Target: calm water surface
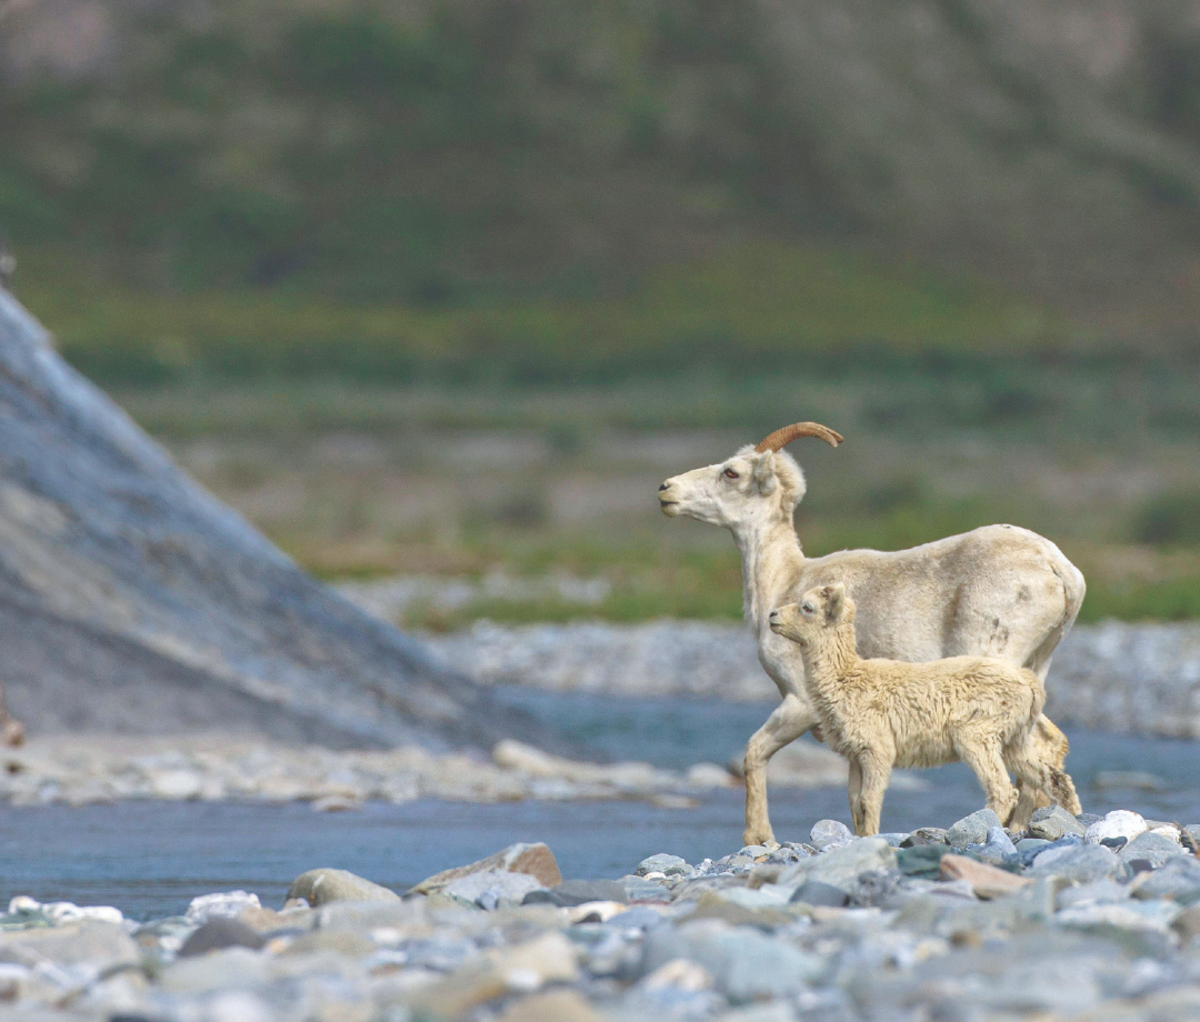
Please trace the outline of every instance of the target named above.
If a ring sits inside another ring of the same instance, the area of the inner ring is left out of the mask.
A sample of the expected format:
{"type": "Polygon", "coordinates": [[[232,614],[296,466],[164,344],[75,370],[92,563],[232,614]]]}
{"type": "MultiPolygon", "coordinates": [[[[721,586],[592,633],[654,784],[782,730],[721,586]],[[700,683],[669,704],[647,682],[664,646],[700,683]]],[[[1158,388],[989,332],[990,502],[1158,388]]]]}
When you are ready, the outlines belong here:
{"type": "MultiPolygon", "coordinates": [[[[27,893],[41,900],[70,900],[82,904],[114,904],[136,918],[179,913],[196,894],[239,888],[256,892],[266,905],[280,905],[292,877],[318,865],[344,868],[401,889],[440,869],[477,859],[511,842],[545,840],[554,850],[566,877],[616,876],[630,871],[643,856],[667,850],[693,861],[725,854],[741,846],[742,792],[715,791],[693,809],[666,809],[633,802],[457,804],[426,800],[400,805],[373,804],[352,813],[316,814],[305,804],[271,805],[228,803],[129,802],[90,807],[0,807],[0,899],[27,893]]],[[[627,701],[514,692],[508,698],[616,758],[635,758],[677,767],[700,761],[726,762],[770,711],[768,706],[675,700],[627,701]]],[[[1074,731],[1069,765],[1087,812],[1129,807],[1157,819],[1200,822],[1200,743],[1138,738],[1074,731]],[[1098,771],[1143,771],[1162,780],[1158,792],[1093,787],[1098,771]]],[[[906,831],[925,824],[945,826],[982,805],[982,796],[970,771],[958,765],[918,773],[928,783],[924,791],[890,791],[884,809],[883,830],[906,831]]],[[[772,820],[780,840],[802,840],[818,818],[849,819],[843,788],[772,791],[772,820]]]]}

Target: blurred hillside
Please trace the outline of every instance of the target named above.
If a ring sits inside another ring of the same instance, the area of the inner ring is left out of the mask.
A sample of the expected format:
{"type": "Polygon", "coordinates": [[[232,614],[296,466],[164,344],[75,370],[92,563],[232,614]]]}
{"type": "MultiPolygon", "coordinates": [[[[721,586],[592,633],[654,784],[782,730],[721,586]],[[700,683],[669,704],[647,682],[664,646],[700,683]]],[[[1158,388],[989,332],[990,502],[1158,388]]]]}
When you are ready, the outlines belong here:
{"type": "Polygon", "coordinates": [[[466,606],[413,605],[404,625],[451,629],[471,620],[738,616],[737,554],[720,531],[658,518],[653,490],[662,477],[712,460],[796,417],[823,419],[848,436],[844,450],[799,452],[812,481],[797,521],[810,553],[863,544],[894,548],[1002,519],[1051,535],[1089,576],[1086,617],[1200,617],[1200,345],[1200,4],[1181,0],[825,0],[519,0],[241,0],[0,0],[0,224],[19,258],[14,291],[53,330],[66,357],[106,387],[196,476],[308,568],[332,577],[396,574],[410,579],[500,579],[466,606]],[[507,579],[567,578],[518,601],[507,579]],[[561,598],[581,578],[609,595],[587,605],[561,598]]]}
{"type": "Polygon", "coordinates": [[[103,379],[136,381],[205,373],[334,371],[362,378],[469,377],[500,371],[516,379],[596,378],[690,364],[810,354],[946,352],[993,353],[1188,348],[1200,299],[1200,6],[1188,0],[945,0],[899,4],[875,0],[640,0],[636,3],[488,0],[379,4],[334,0],[11,0],[0,8],[0,219],[21,259],[17,292],[51,325],[76,363],[103,379]]]}

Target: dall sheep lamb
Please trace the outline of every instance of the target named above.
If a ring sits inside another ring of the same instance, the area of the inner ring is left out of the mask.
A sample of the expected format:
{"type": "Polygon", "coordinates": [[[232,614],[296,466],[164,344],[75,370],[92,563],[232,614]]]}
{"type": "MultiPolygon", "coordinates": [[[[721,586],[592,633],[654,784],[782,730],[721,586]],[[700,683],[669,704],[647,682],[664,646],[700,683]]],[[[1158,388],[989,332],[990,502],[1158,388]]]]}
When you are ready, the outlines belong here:
{"type": "MultiPolygon", "coordinates": [[[[994,524],[903,551],[849,550],[809,559],[804,556],[792,522],[795,508],[806,492],[801,467],[781,448],[798,437],[818,437],[836,447],[844,438],[826,426],[806,421],[776,430],[756,446],[745,446],[727,460],[669,478],[658,487],[661,510],[670,517],[685,516],[730,529],[741,553],[745,615],[755,628],[759,661],[780,690],[781,704],[748,742],[745,755],[746,844],[774,844],[767,803],[766,765],[777,751],[818,725],[818,717],[805,691],[803,662],[795,646],[770,631],[768,612],[815,586],[842,582],[859,607],[856,627],[858,647],[864,656],[919,662],[959,655],[991,656],[1031,670],[1044,682],[1054,649],[1073,624],[1085,596],[1085,578],[1051,541],[1024,528],[994,524]]],[[[1038,719],[1032,738],[1041,760],[1061,765],[1069,747],[1065,735],[1044,716],[1038,719]]],[[[1022,814],[1033,809],[1035,794],[1022,790],[1022,814]]],[[[1072,813],[1080,812],[1077,803],[1063,806],[1072,813]]]]}
{"type": "Polygon", "coordinates": [[[1040,790],[1048,799],[1061,803],[1077,802],[1073,781],[1058,765],[1038,759],[1035,746],[1027,742],[1046,698],[1042,682],[1034,672],[994,658],[963,655],[921,664],[858,657],[855,639],[855,605],[841,583],[808,590],[799,600],[769,613],[771,631],[799,645],[805,667],[807,691],[820,720],[824,741],[851,761],[849,798],[856,835],[878,834],[882,803],[893,767],[929,767],[962,760],[975,772],[986,794],[988,805],[1004,824],[1023,831],[1030,821],[1015,814],[1019,798],[1007,771],[1017,774],[1027,790],[1040,790]]]}

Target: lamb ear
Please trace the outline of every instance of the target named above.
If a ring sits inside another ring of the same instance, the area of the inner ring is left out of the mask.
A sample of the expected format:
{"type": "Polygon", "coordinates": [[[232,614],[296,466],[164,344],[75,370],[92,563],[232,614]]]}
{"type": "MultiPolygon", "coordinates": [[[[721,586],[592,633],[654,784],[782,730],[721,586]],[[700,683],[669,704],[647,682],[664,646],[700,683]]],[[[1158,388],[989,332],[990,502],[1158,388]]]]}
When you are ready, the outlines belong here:
{"type": "Polygon", "coordinates": [[[773,493],[778,484],[774,461],[774,452],[768,451],[760,455],[754,463],[753,476],[760,492],[764,496],[773,493]]]}
{"type": "Polygon", "coordinates": [[[844,611],[846,594],[844,585],[840,582],[834,585],[825,587],[826,601],[825,615],[827,624],[832,624],[841,619],[844,611]]]}

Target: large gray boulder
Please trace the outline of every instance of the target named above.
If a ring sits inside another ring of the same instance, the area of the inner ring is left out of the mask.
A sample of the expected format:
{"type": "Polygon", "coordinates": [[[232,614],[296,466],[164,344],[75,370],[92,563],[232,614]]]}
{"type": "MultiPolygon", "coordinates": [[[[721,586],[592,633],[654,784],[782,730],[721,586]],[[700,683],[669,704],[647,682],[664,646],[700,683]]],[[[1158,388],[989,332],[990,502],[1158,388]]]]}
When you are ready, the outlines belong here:
{"type": "Polygon", "coordinates": [[[12,710],[34,733],[75,730],[147,733],[216,729],[347,747],[418,743],[433,748],[487,746],[503,735],[551,740],[525,717],[495,704],[493,697],[432,658],[420,644],[355,607],[301,571],[248,523],[189,479],[114,403],[60,359],[45,331],[8,292],[0,288],[0,673],[12,710]]]}

